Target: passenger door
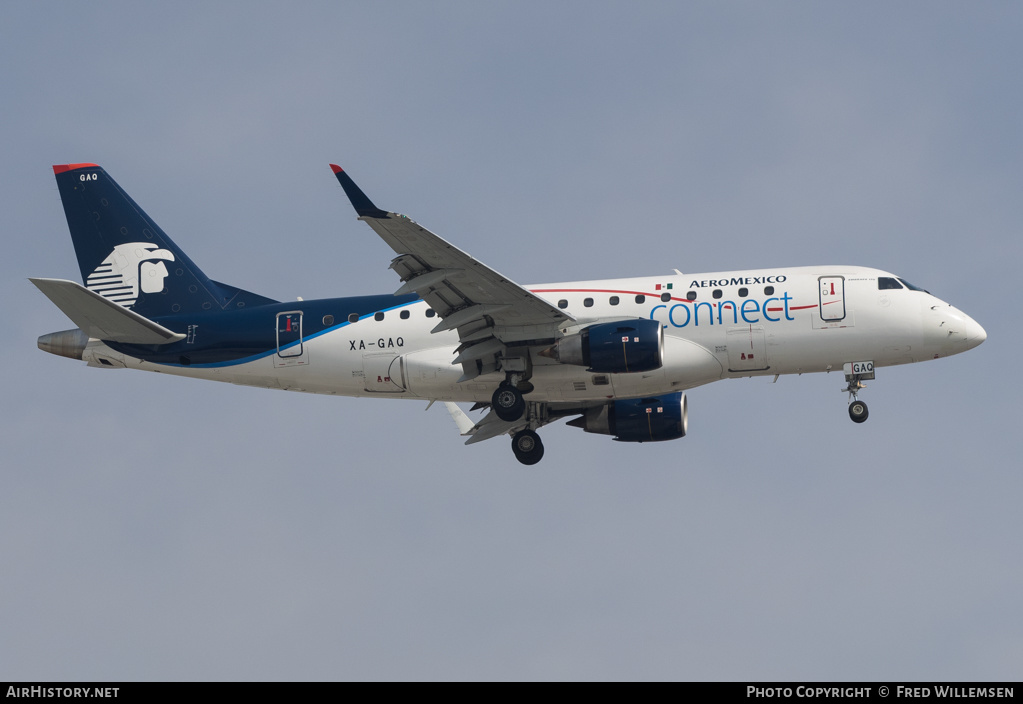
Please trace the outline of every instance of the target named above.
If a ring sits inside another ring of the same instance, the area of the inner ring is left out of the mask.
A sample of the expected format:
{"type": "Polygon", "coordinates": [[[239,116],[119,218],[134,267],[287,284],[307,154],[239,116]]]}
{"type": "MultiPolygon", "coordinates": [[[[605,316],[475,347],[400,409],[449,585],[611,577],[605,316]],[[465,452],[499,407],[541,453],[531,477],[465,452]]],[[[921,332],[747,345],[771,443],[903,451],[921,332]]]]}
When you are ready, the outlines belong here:
{"type": "Polygon", "coordinates": [[[836,322],[844,320],[846,316],[845,293],[845,279],[841,276],[823,276],[818,279],[820,292],[819,305],[820,319],[826,322],[836,322]]]}
{"type": "Polygon", "coordinates": [[[303,314],[301,310],[278,313],[276,320],[277,352],[274,356],[274,366],[278,368],[290,366],[298,366],[308,364],[308,358],[304,344],[302,322],[303,314]]]}

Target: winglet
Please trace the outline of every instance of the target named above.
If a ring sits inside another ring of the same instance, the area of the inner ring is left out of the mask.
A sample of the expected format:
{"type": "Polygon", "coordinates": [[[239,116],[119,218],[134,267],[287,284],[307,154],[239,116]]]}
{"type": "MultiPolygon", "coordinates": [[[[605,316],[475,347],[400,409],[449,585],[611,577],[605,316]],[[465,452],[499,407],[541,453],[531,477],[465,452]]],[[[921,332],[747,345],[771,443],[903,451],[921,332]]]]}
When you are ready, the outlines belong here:
{"type": "Polygon", "coordinates": [[[331,164],[330,166],[339,182],[360,217],[385,218],[389,215],[387,212],[376,207],[372,202],[355,183],[344,171],[341,167],[335,164],[331,164]]]}

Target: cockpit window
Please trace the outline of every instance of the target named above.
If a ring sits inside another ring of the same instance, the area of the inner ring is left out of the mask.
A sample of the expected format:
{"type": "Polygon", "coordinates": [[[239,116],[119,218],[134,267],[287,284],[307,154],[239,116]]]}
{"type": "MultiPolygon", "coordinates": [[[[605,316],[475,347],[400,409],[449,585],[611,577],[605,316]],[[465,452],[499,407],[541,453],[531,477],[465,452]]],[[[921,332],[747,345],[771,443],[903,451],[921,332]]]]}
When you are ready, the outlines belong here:
{"type": "Polygon", "coordinates": [[[878,286],[879,290],[902,289],[903,287],[896,278],[889,277],[878,277],[878,286]]]}
{"type": "Polygon", "coordinates": [[[910,283],[904,279],[899,279],[900,282],[907,288],[914,291],[918,291],[930,293],[924,289],[914,285],[910,283]]]}

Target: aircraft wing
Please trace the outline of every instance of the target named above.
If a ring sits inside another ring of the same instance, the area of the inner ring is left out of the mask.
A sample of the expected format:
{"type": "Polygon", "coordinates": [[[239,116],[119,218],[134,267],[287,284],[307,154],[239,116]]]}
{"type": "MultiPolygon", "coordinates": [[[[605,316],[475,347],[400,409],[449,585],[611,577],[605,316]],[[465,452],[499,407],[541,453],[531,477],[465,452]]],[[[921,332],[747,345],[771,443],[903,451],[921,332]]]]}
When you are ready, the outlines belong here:
{"type": "Polygon", "coordinates": [[[552,341],[559,326],[575,320],[571,316],[460,250],[404,215],[378,209],[346,173],[337,165],[330,166],[358,214],[398,255],[389,265],[404,282],[395,295],[417,293],[442,319],[432,331],[457,330],[461,342],[454,363],[462,363],[466,380],[497,369],[497,357],[504,356],[509,344],[540,344],[544,341],[552,341]]]}

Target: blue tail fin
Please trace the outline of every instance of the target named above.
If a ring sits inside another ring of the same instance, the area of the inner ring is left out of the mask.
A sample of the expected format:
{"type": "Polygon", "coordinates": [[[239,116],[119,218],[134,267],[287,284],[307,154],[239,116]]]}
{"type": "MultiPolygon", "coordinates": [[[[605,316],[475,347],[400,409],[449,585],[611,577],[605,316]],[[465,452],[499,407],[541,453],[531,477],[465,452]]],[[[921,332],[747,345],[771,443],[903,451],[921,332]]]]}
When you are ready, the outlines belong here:
{"type": "Polygon", "coordinates": [[[207,310],[223,310],[276,302],[270,299],[213,281],[206,276],[120,187],[102,168],[94,164],[68,164],[53,167],[85,287],[105,298],[148,318],[207,310]]]}

